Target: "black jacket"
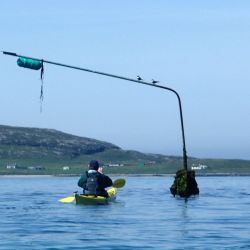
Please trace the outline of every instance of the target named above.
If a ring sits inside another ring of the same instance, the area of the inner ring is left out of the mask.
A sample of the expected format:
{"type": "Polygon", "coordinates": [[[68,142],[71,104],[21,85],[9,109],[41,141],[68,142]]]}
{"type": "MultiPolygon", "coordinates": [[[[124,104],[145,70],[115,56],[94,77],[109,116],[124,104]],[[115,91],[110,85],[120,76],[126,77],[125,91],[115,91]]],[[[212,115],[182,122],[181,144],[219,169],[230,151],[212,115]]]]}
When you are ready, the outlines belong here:
{"type": "MultiPolygon", "coordinates": [[[[98,195],[102,196],[107,197],[108,195],[107,191],[104,189],[113,185],[113,184],[112,180],[107,176],[98,172],[98,185],[97,195],[98,195]]],[[[78,181],[78,186],[84,189],[85,189],[87,181],[88,175],[88,173],[91,173],[96,172],[97,174],[97,171],[93,170],[88,170],[90,171],[87,171],[82,175],[78,181]]]]}

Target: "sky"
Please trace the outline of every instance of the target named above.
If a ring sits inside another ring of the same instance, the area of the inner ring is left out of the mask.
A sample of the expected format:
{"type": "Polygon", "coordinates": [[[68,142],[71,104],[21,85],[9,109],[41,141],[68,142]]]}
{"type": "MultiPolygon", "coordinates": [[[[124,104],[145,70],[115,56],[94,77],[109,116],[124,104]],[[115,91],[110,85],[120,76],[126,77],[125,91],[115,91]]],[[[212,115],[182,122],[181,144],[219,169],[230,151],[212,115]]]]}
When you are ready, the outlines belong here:
{"type": "MultiPolygon", "coordinates": [[[[183,113],[187,152],[188,156],[203,158],[250,159],[250,83],[249,69],[250,47],[250,1],[210,0],[204,1],[132,0],[120,1],[110,0],[104,1],[90,0],[20,1],[9,0],[0,2],[1,51],[8,51],[23,55],[99,71],[136,79],[139,74],[145,81],[158,80],[161,85],[172,88],[178,92],[181,98],[183,113]]],[[[44,98],[40,112],[40,92],[41,84],[39,71],[17,67],[17,57],[7,56],[0,53],[0,125],[45,128],[54,129],[75,135],[92,138],[112,143],[126,150],[136,150],[142,152],[181,156],[182,150],[181,123],[177,98],[172,92],[135,83],[48,64],[44,64],[44,98]]]]}

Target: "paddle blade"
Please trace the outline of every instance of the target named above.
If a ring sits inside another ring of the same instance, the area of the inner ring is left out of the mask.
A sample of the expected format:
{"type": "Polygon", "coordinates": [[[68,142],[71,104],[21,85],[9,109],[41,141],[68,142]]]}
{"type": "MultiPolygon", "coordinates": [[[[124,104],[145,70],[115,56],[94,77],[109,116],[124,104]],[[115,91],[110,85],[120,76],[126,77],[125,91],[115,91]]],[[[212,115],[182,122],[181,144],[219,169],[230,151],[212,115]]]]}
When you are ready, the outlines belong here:
{"type": "Polygon", "coordinates": [[[118,188],[122,188],[124,185],[125,187],[126,181],[125,179],[118,179],[113,182],[113,187],[118,188]]]}
{"type": "Polygon", "coordinates": [[[70,197],[63,198],[59,200],[59,202],[66,203],[70,203],[74,201],[75,199],[75,197],[74,196],[70,196],[70,197]]]}

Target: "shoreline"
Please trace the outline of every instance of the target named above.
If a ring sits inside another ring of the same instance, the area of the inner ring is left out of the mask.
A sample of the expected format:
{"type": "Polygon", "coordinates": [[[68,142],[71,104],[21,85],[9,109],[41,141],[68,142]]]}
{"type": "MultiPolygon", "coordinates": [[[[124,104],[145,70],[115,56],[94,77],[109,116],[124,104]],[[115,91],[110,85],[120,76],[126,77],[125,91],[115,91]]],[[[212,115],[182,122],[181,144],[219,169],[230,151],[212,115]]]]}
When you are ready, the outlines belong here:
{"type": "MultiPolygon", "coordinates": [[[[23,174],[2,174],[0,177],[18,177],[23,178],[28,177],[32,178],[45,177],[78,177],[81,175],[79,174],[50,174],[52,175],[46,174],[42,174],[38,175],[30,174],[25,175],[23,174]]],[[[199,174],[196,173],[195,177],[216,177],[239,176],[250,176],[250,173],[202,173],[204,174],[198,173],[199,174]]],[[[176,175],[174,174],[124,174],[120,173],[122,174],[109,174],[109,176],[115,176],[142,177],[150,176],[154,177],[158,177],[165,176],[173,177],[176,175]]]]}

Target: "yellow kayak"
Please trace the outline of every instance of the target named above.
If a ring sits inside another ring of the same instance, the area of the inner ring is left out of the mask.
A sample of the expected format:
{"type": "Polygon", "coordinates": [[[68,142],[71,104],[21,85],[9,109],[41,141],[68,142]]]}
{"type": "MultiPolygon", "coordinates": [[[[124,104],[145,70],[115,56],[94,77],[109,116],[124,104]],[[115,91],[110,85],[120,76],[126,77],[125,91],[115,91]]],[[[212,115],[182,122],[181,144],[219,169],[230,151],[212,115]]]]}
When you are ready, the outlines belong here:
{"type": "Polygon", "coordinates": [[[109,195],[109,197],[107,198],[102,196],[86,195],[81,194],[83,195],[76,194],[73,196],[71,196],[59,199],[59,202],[64,203],[71,203],[75,201],[76,201],[76,204],[90,204],[94,205],[97,204],[107,204],[110,202],[115,200],[117,195],[117,189],[120,188],[124,187],[126,182],[125,179],[118,179],[113,182],[113,186],[108,190],[107,191],[109,195]]]}
{"type": "Polygon", "coordinates": [[[75,198],[76,204],[92,205],[107,204],[110,202],[115,200],[117,195],[117,188],[113,187],[112,187],[108,190],[107,190],[109,197],[98,196],[90,195],[86,196],[88,195],[75,194],[75,198]]]}

